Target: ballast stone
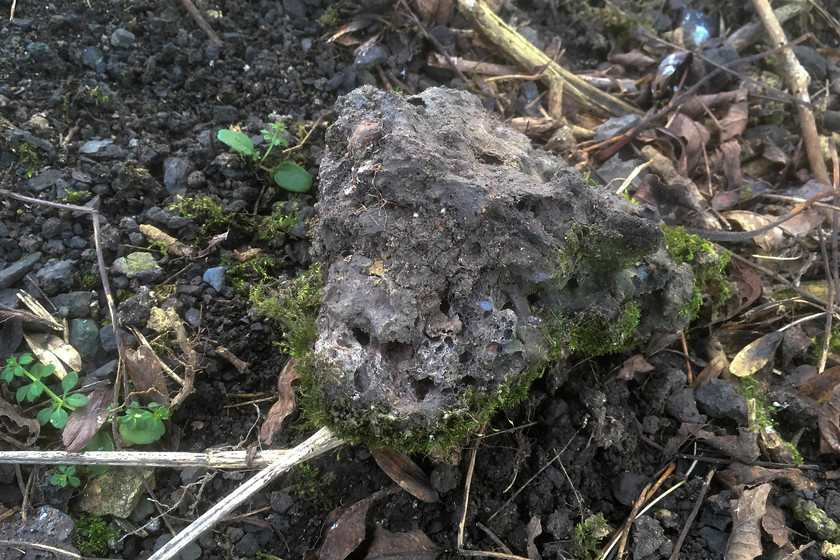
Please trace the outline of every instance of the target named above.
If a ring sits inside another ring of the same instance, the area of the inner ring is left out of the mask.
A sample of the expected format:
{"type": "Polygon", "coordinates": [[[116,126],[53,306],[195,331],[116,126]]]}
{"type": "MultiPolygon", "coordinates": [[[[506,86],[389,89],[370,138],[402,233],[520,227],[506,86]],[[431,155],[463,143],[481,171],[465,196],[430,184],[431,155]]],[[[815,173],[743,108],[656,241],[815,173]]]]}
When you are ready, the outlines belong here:
{"type": "Polygon", "coordinates": [[[657,331],[679,331],[689,318],[681,310],[693,294],[690,268],[675,264],[664,250],[658,216],[653,209],[635,206],[605,191],[588,186],[574,169],[555,156],[533,148],[528,139],[483,110],[477,97],[465,92],[436,87],[409,98],[363,86],[341,98],[336,105],[338,117],[327,133],[327,150],[320,169],[320,191],[313,243],[313,256],[324,264],[324,281],[315,348],[310,360],[314,387],[310,395],[336,433],[356,437],[376,445],[414,445],[425,439],[433,443],[472,419],[478,422],[476,403],[487,402],[533,377],[546,362],[551,348],[568,348],[570,333],[551,327],[587,324],[587,320],[619,322],[634,305],[642,314],[631,338],[644,338],[657,331]]]}

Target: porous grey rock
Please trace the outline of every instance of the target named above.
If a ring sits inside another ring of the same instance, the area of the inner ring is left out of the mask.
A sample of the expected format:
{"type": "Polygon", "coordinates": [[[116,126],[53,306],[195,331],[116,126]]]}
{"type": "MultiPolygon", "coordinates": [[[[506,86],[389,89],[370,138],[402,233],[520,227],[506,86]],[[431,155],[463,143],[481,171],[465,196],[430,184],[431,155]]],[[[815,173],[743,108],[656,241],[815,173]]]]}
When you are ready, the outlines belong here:
{"type": "Polygon", "coordinates": [[[692,275],[687,265],[674,265],[663,246],[658,217],[652,209],[634,206],[604,190],[588,187],[579,174],[557,157],[532,148],[526,137],[509,129],[482,109],[478,99],[469,93],[435,87],[409,98],[363,86],[338,101],[336,122],[327,132],[327,150],[320,169],[321,191],[313,242],[314,258],[324,263],[324,283],[314,352],[310,360],[312,396],[326,423],[339,435],[359,438],[375,445],[430,446],[489,415],[489,410],[513,389],[526,385],[548,361],[570,349],[591,353],[614,351],[633,339],[683,328],[688,318],[681,311],[692,295],[692,275]]]}

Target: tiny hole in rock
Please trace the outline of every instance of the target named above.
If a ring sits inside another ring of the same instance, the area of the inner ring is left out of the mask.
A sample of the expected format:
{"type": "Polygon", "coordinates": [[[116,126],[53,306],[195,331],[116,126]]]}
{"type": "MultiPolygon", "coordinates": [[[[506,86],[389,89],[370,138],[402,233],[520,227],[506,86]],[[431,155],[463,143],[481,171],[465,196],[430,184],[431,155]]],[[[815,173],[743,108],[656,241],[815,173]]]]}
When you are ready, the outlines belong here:
{"type": "Polygon", "coordinates": [[[412,384],[414,391],[415,395],[418,400],[424,400],[428,393],[435,385],[434,381],[430,378],[427,377],[419,380],[412,380],[412,384]]]}
{"type": "Polygon", "coordinates": [[[363,346],[367,346],[370,342],[370,338],[369,334],[364,331],[363,329],[359,328],[353,328],[352,333],[354,337],[359,344],[363,346]]]}
{"type": "Polygon", "coordinates": [[[353,380],[355,389],[360,392],[363,392],[367,390],[369,386],[369,378],[366,372],[362,369],[358,369],[354,372],[354,376],[353,380]]]}
{"type": "Polygon", "coordinates": [[[443,313],[447,315],[450,309],[450,304],[448,300],[448,298],[444,297],[441,301],[439,309],[443,313]]]}
{"type": "Polygon", "coordinates": [[[397,361],[402,361],[410,359],[413,354],[413,350],[410,344],[395,341],[391,341],[384,344],[382,348],[382,353],[384,357],[397,361]]]}
{"type": "Polygon", "coordinates": [[[466,351],[459,354],[459,363],[467,363],[471,360],[472,356],[470,352],[466,351]]]}
{"type": "Polygon", "coordinates": [[[449,348],[453,348],[455,343],[454,342],[453,338],[449,336],[447,336],[444,338],[444,342],[449,348]]]}

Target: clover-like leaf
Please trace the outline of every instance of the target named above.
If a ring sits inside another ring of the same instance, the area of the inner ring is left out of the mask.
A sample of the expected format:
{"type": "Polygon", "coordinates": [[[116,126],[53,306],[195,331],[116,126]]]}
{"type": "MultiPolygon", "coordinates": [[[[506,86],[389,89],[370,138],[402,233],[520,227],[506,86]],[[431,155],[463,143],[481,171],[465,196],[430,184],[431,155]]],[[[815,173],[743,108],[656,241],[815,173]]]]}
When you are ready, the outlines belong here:
{"type": "Polygon", "coordinates": [[[289,191],[301,193],[306,192],[311,188],[313,180],[312,176],[304,169],[300,166],[290,161],[285,161],[276,166],[272,172],[273,179],[278,186],[289,191]]]}
{"type": "Polygon", "coordinates": [[[119,427],[119,432],[122,437],[128,441],[135,444],[147,444],[158,440],[165,432],[165,425],[161,422],[155,422],[143,427],[146,429],[138,429],[134,428],[128,423],[122,423],[119,427]]]}
{"type": "Polygon", "coordinates": [[[22,355],[21,355],[19,359],[18,358],[18,363],[22,365],[27,365],[33,362],[35,360],[34,359],[33,355],[27,353],[22,355]]]}
{"type": "Polygon", "coordinates": [[[67,396],[64,402],[68,405],[74,408],[85,406],[87,404],[88,400],[87,396],[80,394],[76,393],[67,396]]]}
{"type": "Polygon", "coordinates": [[[63,408],[59,407],[51,413],[49,421],[55,428],[60,429],[64,428],[67,422],[68,414],[63,408]]]}
{"type": "Polygon", "coordinates": [[[61,381],[61,385],[62,389],[65,394],[74,388],[78,382],[78,373],[75,371],[70,371],[61,381]]]}
{"type": "Polygon", "coordinates": [[[44,364],[39,362],[32,365],[29,372],[32,376],[39,379],[51,375],[56,370],[56,366],[52,364],[44,364]]]}
{"type": "Polygon", "coordinates": [[[242,132],[226,129],[221,129],[217,134],[217,138],[234,150],[245,155],[253,156],[255,152],[253,143],[249,137],[242,132]]]}
{"type": "Polygon", "coordinates": [[[38,412],[36,418],[41,426],[45,425],[50,422],[50,420],[53,410],[50,406],[42,409],[38,412]]]}

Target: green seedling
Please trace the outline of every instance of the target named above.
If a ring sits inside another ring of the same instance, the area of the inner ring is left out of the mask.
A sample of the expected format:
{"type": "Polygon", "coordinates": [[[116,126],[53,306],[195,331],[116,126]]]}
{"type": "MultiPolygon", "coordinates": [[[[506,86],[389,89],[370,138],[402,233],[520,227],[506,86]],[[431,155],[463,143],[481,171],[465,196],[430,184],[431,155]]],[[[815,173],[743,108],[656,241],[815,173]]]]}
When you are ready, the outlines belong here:
{"type": "Polygon", "coordinates": [[[60,385],[62,393],[60,397],[41,380],[55,373],[55,366],[51,364],[47,365],[34,361],[34,357],[30,354],[26,353],[17,358],[12,357],[8,359],[5,367],[0,373],[0,378],[10,384],[15,378],[28,379],[30,383],[20,386],[15,394],[18,403],[28,402],[33,403],[45,394],[52,402],[37,414],[37,419],[41,425],[51,424],[61,430],[67,424],[68,412],[87,404],[87,396],[78,393],[68,394],[78,384],[78,374],[71,370],[61,381],[60,385]],[[28,370],[24,367],[32,364],[28,370]]]}
{"type": "Polygon", "coordinates": [[[142,408],[138,402],[133,401],[125,412],[118,419],[120,435],[126,440],[135,444],[147,444],[156,441],[162,437],[166,429],[164,421],[170,417],[170,412],[166,407],[154,402],[148,404],[146,408],[142,408]]]}
{"type": "Polygon", "coordinates": [[[57,471],[52,474],[49,480],[49,483],[54,486],[58,486],[64,488],[68,486],[75,488],[79,487],[81,483],[80,479],[76,475],[75,477],[76,470],[75,466],[66,466],[62,465],[57,467],[57,471]]]}
{"type": "Polygon", "coordinates": [[[292,192],[307,192],[312,186],[312,176],[304,169],[296,163],[289,161],[283,161],[270,168],[263,167],[273,148],[277,146],[288,147],[288,143],[281,135],[287,131],[282,123],[270,123],[269,128],[261,131],[268,146],[265,152],[261,153],[246,134],[238,131],[227,129],[221,129],[217,134],[217,138],[233,150],[239,153],[251,158],[255,166],[269,171],[274,181],[279,187],[292,192]]]}

